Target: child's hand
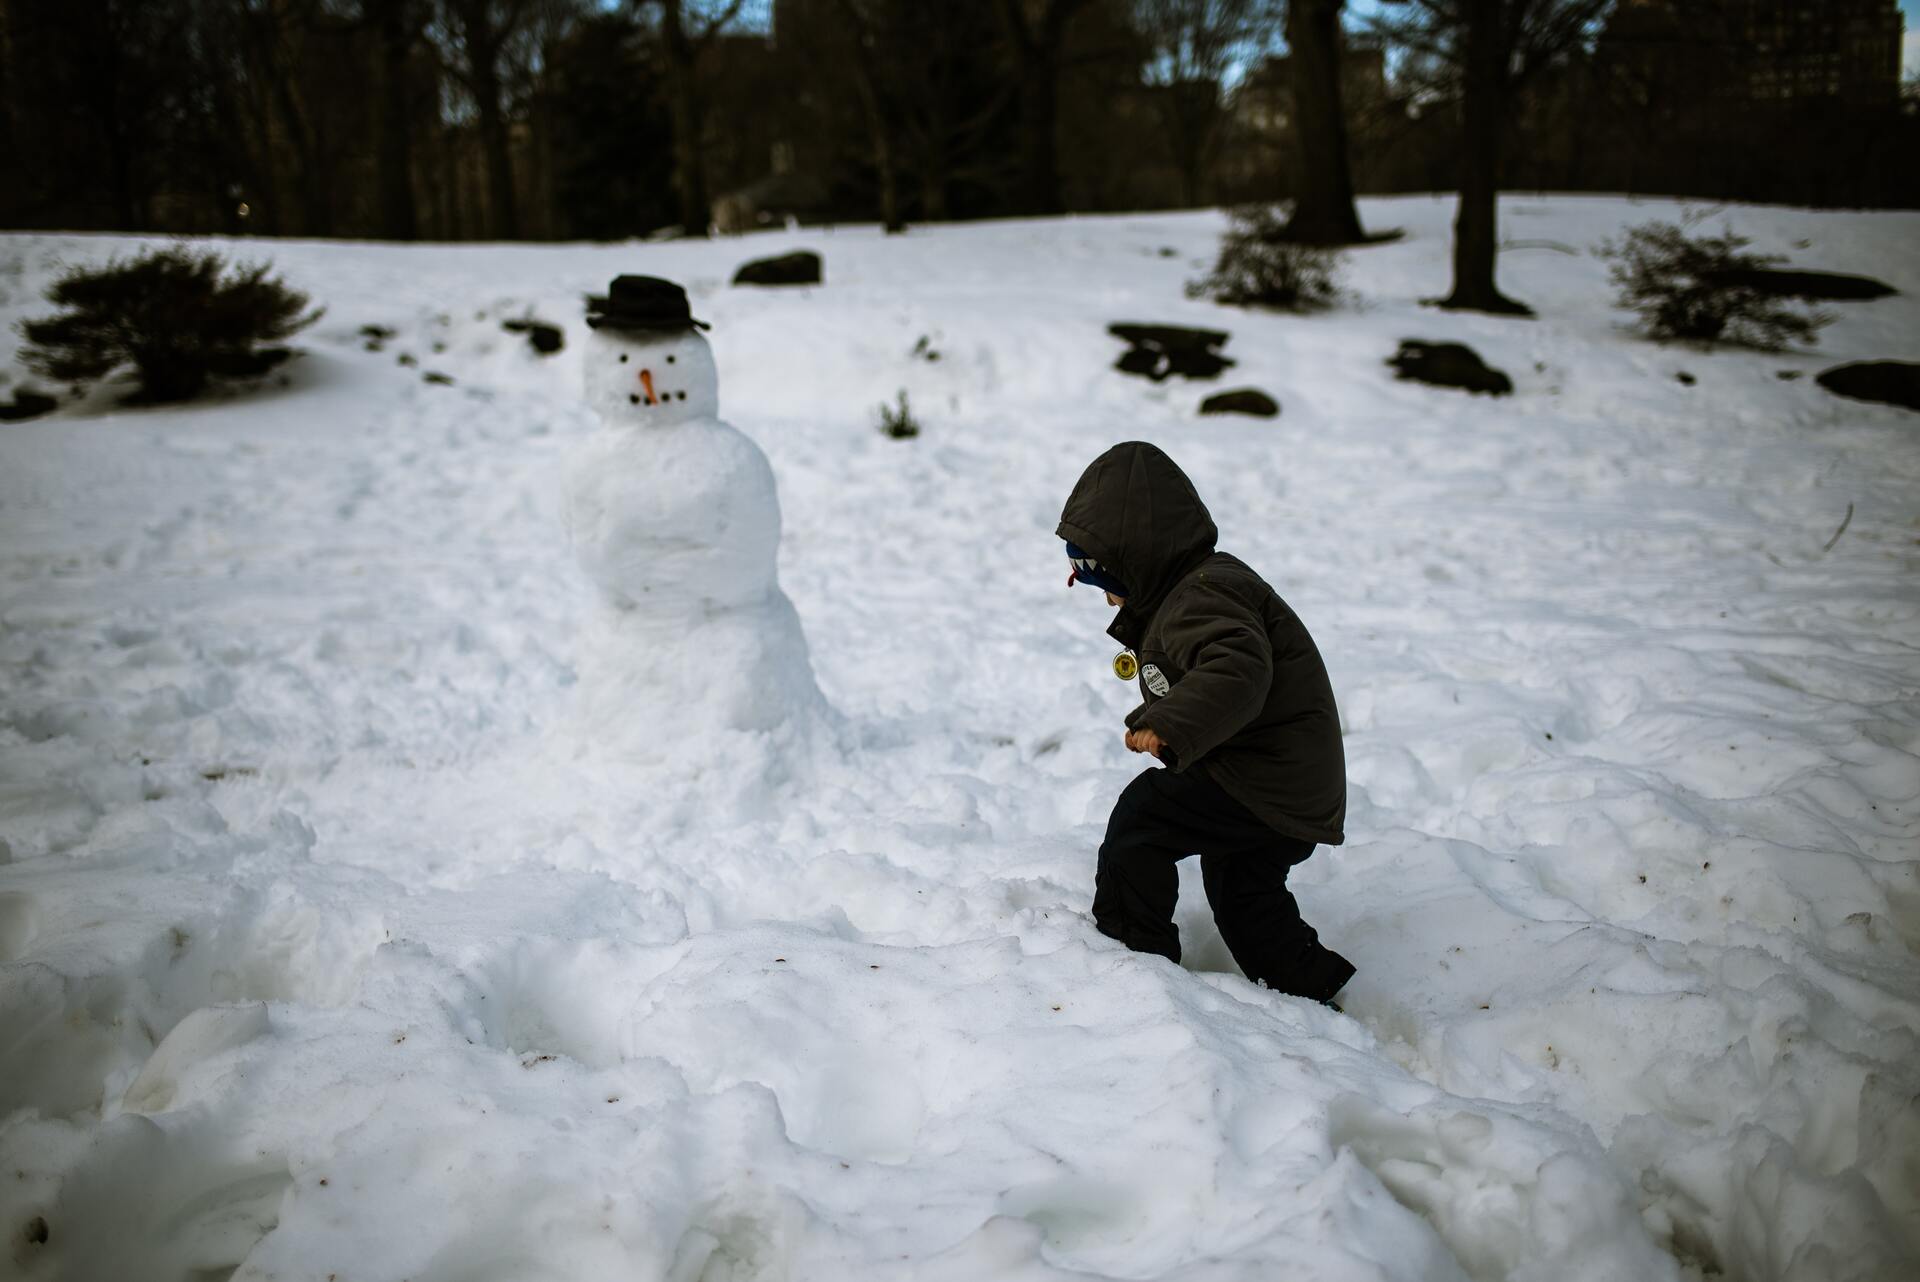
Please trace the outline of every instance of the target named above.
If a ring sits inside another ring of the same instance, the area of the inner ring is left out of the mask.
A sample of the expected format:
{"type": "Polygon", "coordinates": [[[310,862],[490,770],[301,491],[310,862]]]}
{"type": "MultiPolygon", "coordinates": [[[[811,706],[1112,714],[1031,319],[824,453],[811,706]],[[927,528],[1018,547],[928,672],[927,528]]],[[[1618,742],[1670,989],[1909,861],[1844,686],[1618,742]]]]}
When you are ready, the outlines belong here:
{"type": "Polygon", "coordinates": [[[1165,743],[1151,728],[1142,728],[1128,731],[1125,738],[1126,745],[1131,752],[1145,752],[1159,758],[1165,743]]]}

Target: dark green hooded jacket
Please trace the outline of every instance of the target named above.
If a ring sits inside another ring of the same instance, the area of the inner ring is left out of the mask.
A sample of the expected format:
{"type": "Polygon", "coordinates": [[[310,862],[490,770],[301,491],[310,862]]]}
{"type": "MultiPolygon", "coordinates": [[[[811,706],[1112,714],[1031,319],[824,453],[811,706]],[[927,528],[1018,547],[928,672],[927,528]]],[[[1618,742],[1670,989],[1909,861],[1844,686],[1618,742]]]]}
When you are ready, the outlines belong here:
{"type": "Polygon", "coordinates": [[[1160,759],[1175,772],[1199,768],[1260,819],[1284,835],[1331,846],[1344,842],[1345,771],[1338,715],[1326,670],[1310,635],[1288,606],[1248,565],[1214,549],[1218,530],[1188,477],[1159,449],[1142,441],[1117,445],[1089,465],[1065,505],[1057,533],[1106,567],[1128,588],[1128,596],[1108,632],[1138,655],[1143,703],[1125,719],[1130,728],[1151,728],[1167,746],[1160,759]]]}

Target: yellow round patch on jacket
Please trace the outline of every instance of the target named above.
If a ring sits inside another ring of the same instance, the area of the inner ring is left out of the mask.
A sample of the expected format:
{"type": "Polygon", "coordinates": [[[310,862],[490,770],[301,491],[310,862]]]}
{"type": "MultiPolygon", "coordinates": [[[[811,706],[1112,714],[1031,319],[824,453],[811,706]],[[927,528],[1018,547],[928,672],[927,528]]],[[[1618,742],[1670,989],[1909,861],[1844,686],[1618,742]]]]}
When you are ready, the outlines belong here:
{"type": "Polygon", "coordinates": [[[1120,679],[1129,681],[1134,679],[1138,670],[1138,663],[1134,654],[1130,651],[1124,651],[1115,656],[1113,663],[1114,674],[1120,679]]]}

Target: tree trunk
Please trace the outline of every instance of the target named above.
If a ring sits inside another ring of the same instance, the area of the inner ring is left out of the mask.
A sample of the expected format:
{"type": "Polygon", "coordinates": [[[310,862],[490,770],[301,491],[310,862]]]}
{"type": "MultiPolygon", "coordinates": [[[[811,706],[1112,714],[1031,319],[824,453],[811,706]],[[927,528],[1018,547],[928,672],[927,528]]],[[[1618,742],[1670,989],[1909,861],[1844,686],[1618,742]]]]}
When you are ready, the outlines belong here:
{"type": "Polygon", "coordinates": [[[663,37],[666,55],[670,113],[673,136],[675,183],[678,192],[682,230],[687,236],[706,237],[712,222],[702,148],[702,113],[696,78],[698,51],[686,33],[681,0],[662,0],[663,37]]]}
{"type": "Polygon", "coordinates": [[[853,5],[843,0],[842,11],[853,47],[852,56],[855,84],[868,127],[875,168],[880,219],[886,234],[898,234],[906,229],[900,214],[898,169],[892,135],[892,121],[881,94],[880,75],[876,62],[874,31],[853,5]]]}
{"type": "Polygon", "coordinates": [[[378,143],[378,174],[382,235],[391,240],[412,240],[418,236],[418,220],[412,184],[412,123],[408,78],[410,55],[418,32],[401,4],[386,5],[380,33],[381,106],[378,143]]]}
{"type": "Polygon", "coordinates": [[[1342,92],[1340,14],[1344,0],[1289,0],[1286,16],[1286,37],[1291,54],[1290,73],[1294,110],[1296,202],[1285,231],[1286,239],[1316,246],[1354,244],[1366,239],[1356,209],[1342,92]]]}
{"type": "Polygon", "coordinates": [[[519,230],[507,124],[501,109],[498,78],[490,55],[485,61],[475,58],[475,92],[486,162],[491,237],[501,239],[519,239],[519,230]]]}
{"type": "Polygon", "coordinates": [[[1012,49],[1020,115],[1018,211],[1036,216],[1061,213],[1055,140],[1058,110],[1058,70],[1066,25],[1086,0],[1046,0],[1037,25],[1028,23],[1022,0],[1003,0],[998,10],[1012,49]]]}
{"type": "Polygon", "coordinates": [[[881,103],[870,71],[863,68],[856,75],[863,107],[868,124],[876,178],[880,219],[886,233],[895,234],[905,231],[905,223],[900,214],[899,181],[890,121],[881,103]]]}
{"type": "Polygon", "coordinates": [[[256,21],[254,34],[261,72],[267,79],[272,98],[279,111],[293,150],[302,219],[301,233],[310,236],[332,235],[331,185],[322,171],[319,141],[302,106],[294,80],[295,70],[281,58],[281,31],[273,14],[266,14],[256,21]]]}
{"type": "MultiPolygon", "coordinates": [[[[139,211],[134,189],[131,152],[116,104],[109,103],[104,109],[103,129],[106,136],[113,201],[114,230],[133,232],[147,230],[139,211]]],[[[114,96],[109,86],[106,96],[114,96]]]]}
{"type": "Polygon", "coordinates": [[[1058,184],[1055,139],[1057,119],[1057,87],[1052,59],[1038,52],[1023,59],[1020,84],[1021,160],[1020,168],[1021,212],[1031,215],[1052,215],[1061,212],[1058,184]]]}
{"type": "Polygon", "coordinates": [[[1502,35],[1504,0],[1467,0],[1468,24],[1465,36],[1462,157],[1453,259],[1453,290],[1439,306],[1457,310],[1472,310],[1509,315],[1532,315],[1526,306],[1501,294],[1494,281],[1497,252],[1497,205],[1506,108],[1509,100],[1508,51],[1502,35]]]}
{"type": "Polygon", "coordinates": [[[920,168],[922,209],[923,218],[930,222],[945,221],[949,215],[945,158],[938,147],[931,147],[923,150],[920,168]]]}
{"type": "Polygon", "coordinates": [[[94,54],[102,63],[100,76],[89,78],[88,89],[96,120],[106,145],[109,183],[111,193],[110,228],[129,232],[146,230],[139,219],[132,175],[132,148],[126,135],[120,89],[121,34],[116,28],[114,11],[109,7],[103,11],[94,54]]]}
{"type": "Polygon", "coordinates": [[[672,72],[670,111],[673,132],[675,180],[679,198],[682,229],[689,236],[707,236],[711,220],[701,145],[701,126],[699,105],[692,84],[691,69],[672,72]]]}
{"type": "Polygon", "coordinates": [[[878,187],[880,217],[884,231],[889,234],[899,234],[907,229],[900,212],[898,173],[888,126],[884,119],[875,120],[873,127],[873,145],[878,187]]]}

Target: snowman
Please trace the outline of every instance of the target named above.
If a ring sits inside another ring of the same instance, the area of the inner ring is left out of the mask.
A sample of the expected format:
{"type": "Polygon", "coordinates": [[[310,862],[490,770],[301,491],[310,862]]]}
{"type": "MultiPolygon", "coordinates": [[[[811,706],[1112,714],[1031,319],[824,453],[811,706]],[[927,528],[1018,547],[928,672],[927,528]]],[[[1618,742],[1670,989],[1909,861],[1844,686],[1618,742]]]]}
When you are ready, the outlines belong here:
{"type": "Polygon", "coordinates": [[[689,759],[717,734],[780,732],[792,740],[823,708],[798,616],[777,583],[780,508],[772,469],[757,444],[718,417],[718,376],[713,354],[680,286],[654,277],[622,276],[589,305],[583,388],[601,423],[573,462],[566,490],[567,523],[575,552],[602,601],[583,656],[581,698],[587,733],[596,744],[628,757],[689,759]]]}

